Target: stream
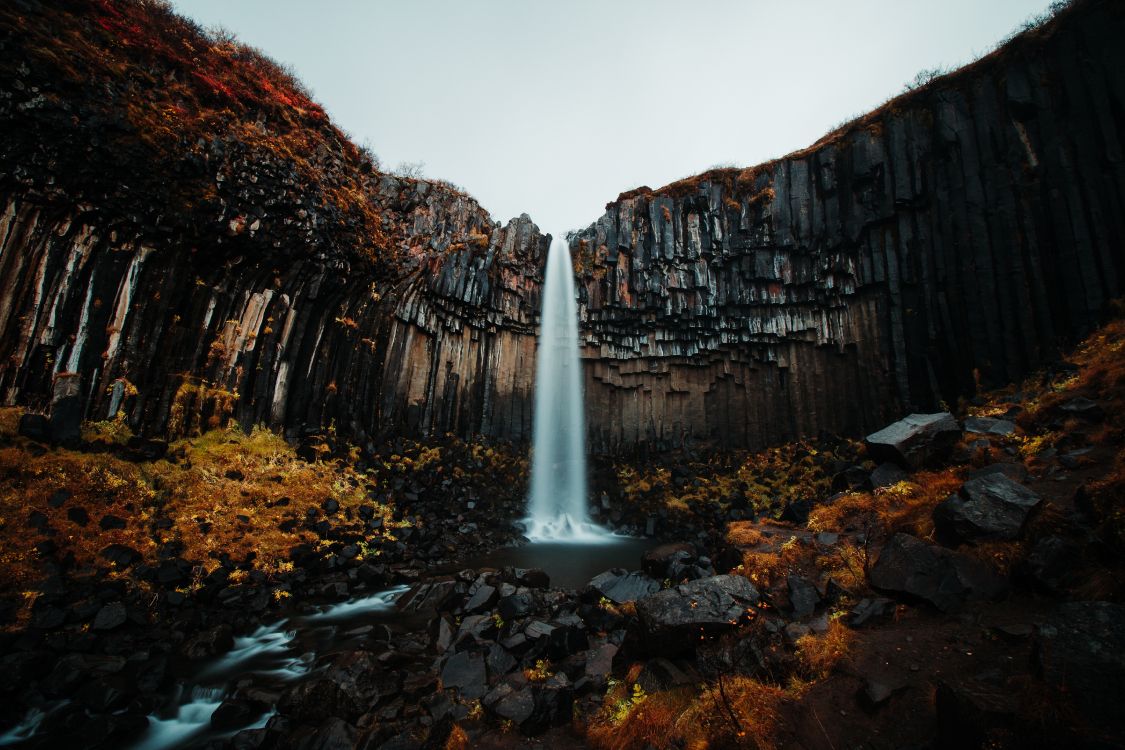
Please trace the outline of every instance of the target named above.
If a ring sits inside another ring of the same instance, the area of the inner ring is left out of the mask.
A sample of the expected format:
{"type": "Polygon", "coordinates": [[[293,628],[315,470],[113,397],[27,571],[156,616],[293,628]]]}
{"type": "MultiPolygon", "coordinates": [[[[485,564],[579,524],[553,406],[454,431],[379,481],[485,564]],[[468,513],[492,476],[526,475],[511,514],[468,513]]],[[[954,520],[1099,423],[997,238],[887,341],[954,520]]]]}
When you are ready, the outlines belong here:
{"type": "MultiPolygon", "coordinates": [[[[160,709],[149,715],[147,728],[127,747],[133,750],[162,750],[195,748],[247,729],[262,728],[275,713],[273,706],[218,729],[212,725],[212,714],[239,687],[249,685],[262,696],[281,694],[294,682],[311,676],[318,657],[357,646],[378,626],[400,631],[423,628],[429,616],[405,615],[396,606],[396,600],[411,587],[402,586],[291,616],[235,638],[233,647],[218,658],[180,670],[160,709]]],[[[637,569],[643,552],[654,545],[653,540],[608,536],[595,543],[547,542],[498,549],[467,562],[462,568],[541,568],[550,574],[552,588],[581,589],[591,578],[612,567],[637,569]]],[[[20,724],[0,734],[0,746],[38,746],[45,738],[40,733],[50,729],[52,716],[70,705],[70,701],[59,701],[28,713],[20,724]]]]}

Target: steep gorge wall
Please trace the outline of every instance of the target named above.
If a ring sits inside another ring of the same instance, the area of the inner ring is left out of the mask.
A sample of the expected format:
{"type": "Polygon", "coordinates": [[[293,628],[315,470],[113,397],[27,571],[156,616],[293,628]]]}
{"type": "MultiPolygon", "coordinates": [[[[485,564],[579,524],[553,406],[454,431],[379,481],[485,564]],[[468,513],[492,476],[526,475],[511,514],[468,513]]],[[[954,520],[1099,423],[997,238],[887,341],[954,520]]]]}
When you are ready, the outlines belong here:
{"type": "MultiPolygon", "coordinates": [[[[216,96],[166,58],[140,57],[111,67],[94,90],[79,69],[56,71],[45,40],[63,36],[51,25],[71,18],[71,39],[122,33],[102,4],[63,0],[72,17],[39,2],[20,1],[41,14],[42,38],[30,45],[27,18],[0,11],[0,400],[45,410],[56,387],[77,388],[84,417],[103,420],[123,409],[133,427],[148,434],[183,434],[233,416],[247,426],[264,422],[297,439],[333,425],[356,442],[451,433],[524,441],[530,437],[537,313],[547,240],[526,216],[498,226],[472,199],[450,185],[383,175],[310,107],[216,96]],[[170,106],[196,129],[157,127],[170,106]]],[[[914,410],[1021,377],[1093,326],[1123,285],[1125,223],[1125,17],[1121,2],[1084,0],[1055,20],[979,62],[892,102],[805,151],[753,169],[715,171],[662,188],[624,193],[595,224],[571,238],[581,306],[590,448],[599,451],[670,448],[684,444],[753,447],[825,431],[856,434],[914,410]]]]}
{"type": "Polygon", "coordinates": [[[1125,70],[1125,4],[1095,1],[1077,3],[1043,28],[1025,34],[989,57],[882,107],[805,151],[750,170],[718,170],[654,191],[644,188],[622,195],[595,224],[571,239],[581,273],[590,438],[599,450],[648,444],[657,449],[691,441],[727,446],[758,446],[824,430],[854,434],[914,409],[922,409],[1022,377],[1096,324],[1108,300],[1121,295],[1125,276],[1125,70]]]}
{"type": "MultiPolygon", "coordinates": [[[[544,240],[526,216],[492,232],[486,248],[462,248],[440,254],[401,281],[389,284],[350,270],[345,260],[314,256],[293,261],[241,258],[213,264],[182,247],[122,241],[81,215],[11,197],[0,220],[0,344],[0,389],[4,402],[47,408],[56,377],[78,378],[87,419],[107,419],[123,407],[134,426],[156,434],[182,434],[233,415],[247,425],[266,423],[297,437],[332,424],[359,442],[396,435],[483,434],[519,441],[530,435],[534,345],[532,310],[537,308],[544,240]]],[[[430,220],[440,212],[444,222],[455,218],[459,207],[439,193],[437,204],[419,213],[418,234],[428,243],[445,237],[430,220]]],[[[394,178],[386,178],[390,189],[401,187],[394,178]]]]}

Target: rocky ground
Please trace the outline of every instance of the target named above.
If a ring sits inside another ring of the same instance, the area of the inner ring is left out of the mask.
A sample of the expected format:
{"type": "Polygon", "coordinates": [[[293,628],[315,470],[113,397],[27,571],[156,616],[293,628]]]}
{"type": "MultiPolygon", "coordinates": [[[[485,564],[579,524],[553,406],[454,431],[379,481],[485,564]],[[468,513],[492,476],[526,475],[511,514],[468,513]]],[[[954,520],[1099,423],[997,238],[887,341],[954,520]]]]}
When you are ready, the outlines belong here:
{"type": "Polygon", "coordinates": [[[265,724],[211,743],[234,748],[647,747],[1121,747],[1125,736],[1117,708],[1125,691],[1125,610],[1122,606],[1122,409],[1125,405],[1125,322],[1113,321],[1052,370],[946,413],[908,416],[862,442],[823,438],[759,453],[703,458],[686,453],[600,465],[594,511],[609,526],[664,538],[630,569],[607,570],[576,591],[554,588],[543,570],[459,569],[461,560],[516,540],[527,463],[508,447],[447,440],[427,445],[402,441],[366,458],[329,433],[292,448],[265,431],[217,430],[168,445],[131,437],[116,423],[89,424],[70,448],[50,444],[62,421],[7,412],[2,450],[4,548],[3,725],[16,725],[30,708],[59,706],[26,746],[123,746],[139,735],[176,676],[231,649],[235,638],[276,619],[405,584],[388,624],[351,631],[344,647],[319,651],[308,674],[280,688],[236,678],[210,722],[233,731],[272,706],[265,724]]]}

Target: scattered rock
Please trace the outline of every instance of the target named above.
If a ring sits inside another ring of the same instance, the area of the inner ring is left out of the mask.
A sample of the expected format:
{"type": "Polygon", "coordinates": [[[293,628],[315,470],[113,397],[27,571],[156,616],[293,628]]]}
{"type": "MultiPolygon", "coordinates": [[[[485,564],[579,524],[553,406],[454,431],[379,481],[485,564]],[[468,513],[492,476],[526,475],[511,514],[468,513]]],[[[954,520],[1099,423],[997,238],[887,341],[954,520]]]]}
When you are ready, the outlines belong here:
{"type": "Polygon", "coordinates": [[[866,443],[870,456],[877,461],[892,461],[906,468],[919,469],[947,456],[961,435],[961,428],[951,414],[946,412],[931,414],[913,414],[866,437],[866,443]]]}
{"type": "Polygon", "coordinates": [[[890,486],[906,480],[909,476],[908,472],[897,464],[889,461],[880,464],[872,473],[870,477],[871,484],[874,489],[890,486]]]}
{"type": "Polygon", "coordinates": [[[791,607],[795,618],[802,619],[809,617],[814,613],[821,600],[820,594],[812,582],[802,577],[790,574],[787,579],[787,583],[791,607]]]}
{"type": "Polygon", "coordinates": [[[1004,582],[989,568],[979,561],[944,548],[929,544],[907,534],[897,532],[884,546],[870,574],[872,586],[885,591],[903,594],[926,601],[943,611],[956,611],[967,601],[973,599],[990,599],[999,596],[1006,588],[1004,582]]]}
{"type": "Polygon", "coordinates": [[[667,648],[666,655],[674,655],[692,649],[700,636],[720,633],[735,627],[759,601],[760,594],[746,578],[733,575],[721,575],[694,581],[661,591],[637,601],[637,612],[647,643],[654,648],[667,648]]]}
{"type": "Polygon", "coordinates": [[[661,589],[661,582],[638,571],[628,572],[620,568],[615,568],[600,574],[590,581],[588,588],[600,596],[604,597],[617,604],[638,600],[661,589]]]}
{"type": "Polygon", "coordinates": [[[1011,435],[1015,432],[1016,424],[1009,420],[984,417],[967,417],[964,422],[964,430],[969,433],[1003,436],[1011,435]]]}
{"type": "Polygon", "coordinates": [[[994,539],[1010,540],[1018,538],[1030,513],[1041,502],[1038,495],[1000,472],[965,481],[958,495],[952,495],[934,509],[933,518],[938,533],[948,539],[959,541],[972,541],[994,539]]]}

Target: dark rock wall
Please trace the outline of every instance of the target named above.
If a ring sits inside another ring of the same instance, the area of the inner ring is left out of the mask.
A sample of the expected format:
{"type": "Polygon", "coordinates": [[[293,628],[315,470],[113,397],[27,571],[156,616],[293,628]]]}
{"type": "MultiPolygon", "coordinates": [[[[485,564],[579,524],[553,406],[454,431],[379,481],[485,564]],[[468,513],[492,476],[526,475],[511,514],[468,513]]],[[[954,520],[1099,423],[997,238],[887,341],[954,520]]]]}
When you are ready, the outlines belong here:
{"type": "MultiPolygon", "coordinates": [[[[655,191],[641,189],[619,197],[601,219],[570,241],[580,284],[590,446],[597,451],[670,448],[686,443],[748,448],[823,431],[859,433],[903,414],[1023,376],[1095,325],[1108,300],[1122,294],[1125,228],[1125,11],[1121,2],[1085,0],[1049,24],[969,67],[889,104],[805,151],[753,169],[717,171],[655,191]]],[[[479,434],[520,441],[530,438],[536,319],[546,240],[526,216],[501,227],[456,188],[366,172],[362,188],[378,213],[380,263],[346,247],[328,202],[309,199],[267,148],[243,154],[235,140],[215,142],[196,161],[192,178],[219,191],[177,224],[153,209],[123,217],[135,194],[102,201],[89,184],[50,171],[98,149],[100,131],[84,128],[100,101],[75,102],[69,90],[40,94],[54,79],[21,63],[17,34],[3,51],[13,78],[0,87],[6,145],[0,155],[0,399],[45,409],[57,374],[78,373],[86,418],[104,419],[122,409],[143,432],[182,434],[234,416],[247,425],[265,422],[295,437],[333,425],[359,443],[392,435],[479,434]],[[28,127],[51,125],[60,133],[37,146],[27,139],[28,127]]],[[[329,132],[317,157],[325,191],[336,190],[349,169],[329,132]]]]}
{"type": "Polygon", "coordinates": [[[902,414],[1021,377],[1095,325],[1108,300],[1121,294],[1125,264],[1125,44],[1125,3],[1080,2],[1047,27],[1017,39],[998,53],[889,104],[802,153],[750,170],[720,170],[655,191],[643,188],[620,197],[595,224],[571,239],[581,272],[591,439],[599,450],[643,444],[666,448],[688,439],[728,446],[757,446],[823,430],[857,433],[902,414]]]}
{"type": "MultiPolygon", "coordinates": [[[[297,436],[332,424],[358,441],[400,434],[480,433],[521,441],[530,431],[530,407],[534,362],[533,309],[537,309],[544,240],[526,216],[479,239],[480,247],[448,243],[480,209],[470,200],[436,190],[415,209],[414,233],[406,242],[422,257],[417,270],[392,284],[351,269],[346,260],[315,253],[301,259],[235,258],[217,264],[202,251],[123,240],[86,222],[80,210],[66,211],[10,196],[0,222],[0,388],[5,402],[47,408],[54,376],[71,371],[80,375],[87,419],[105,419],[124,407],[132,423],[148,432],[180,434],[234,415],[247,425],[264,422],[297,436]]],[[[393,178],[386,178],[391,191],[405,188],[393,178]]]]}

